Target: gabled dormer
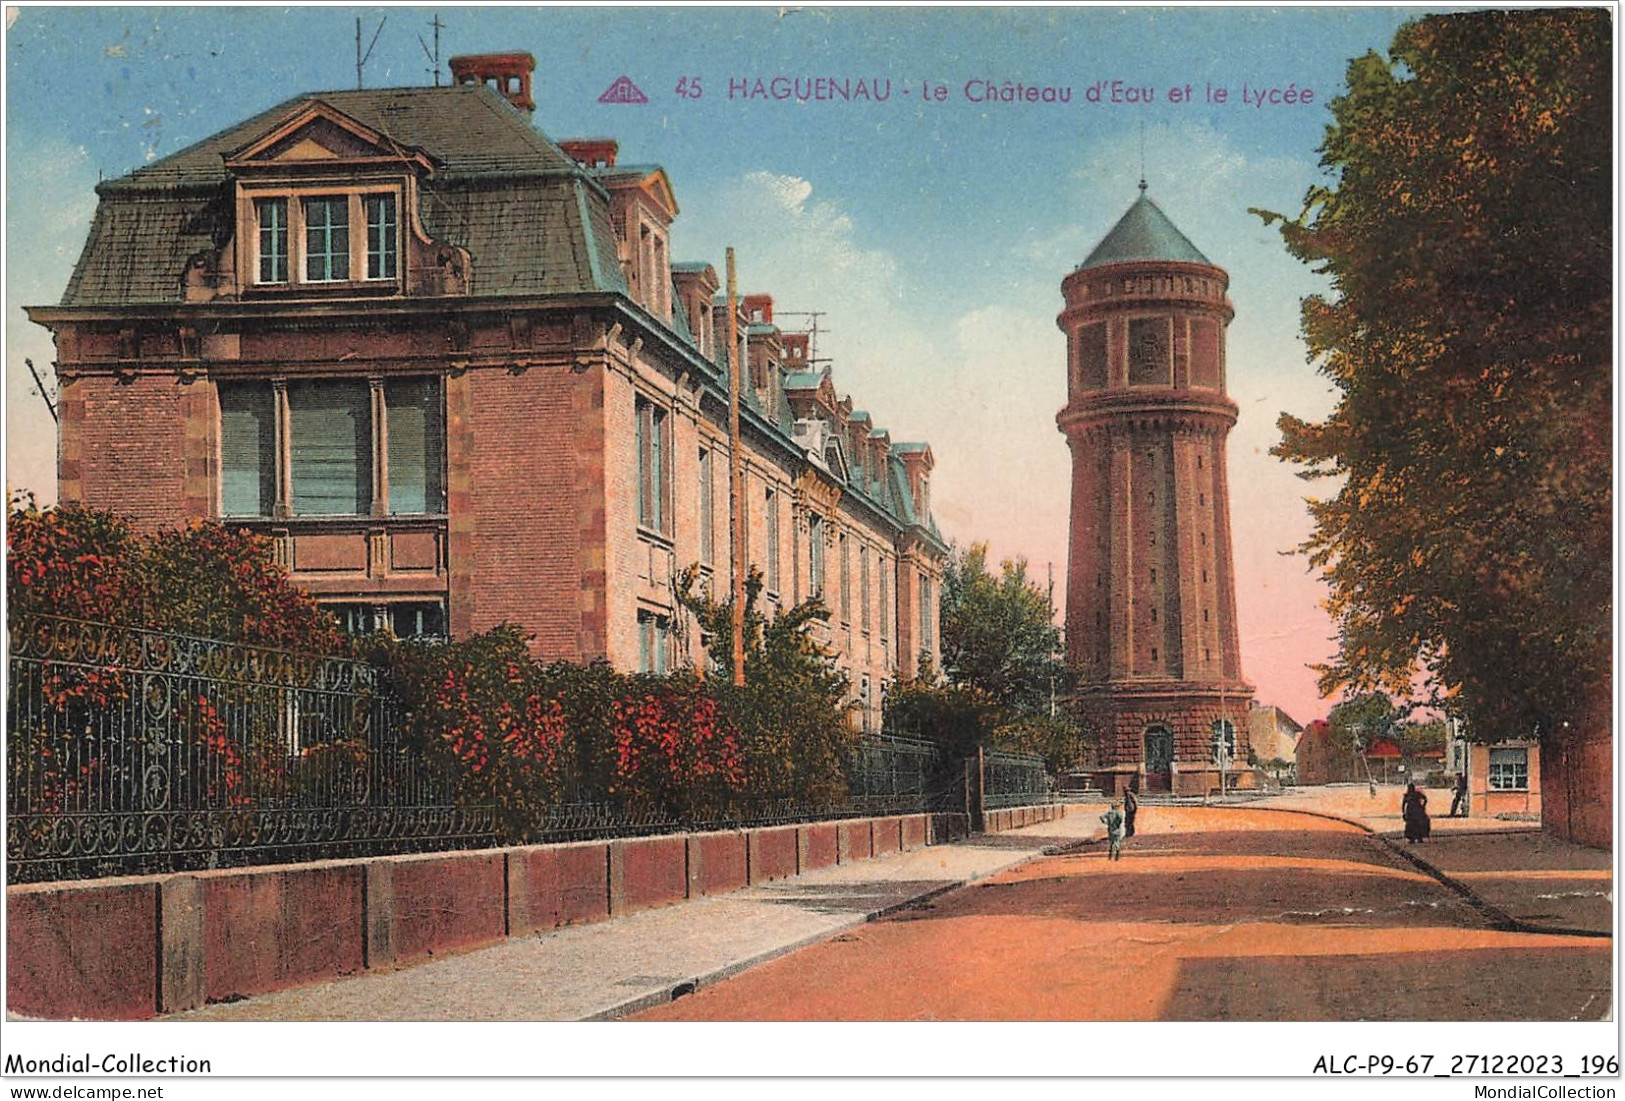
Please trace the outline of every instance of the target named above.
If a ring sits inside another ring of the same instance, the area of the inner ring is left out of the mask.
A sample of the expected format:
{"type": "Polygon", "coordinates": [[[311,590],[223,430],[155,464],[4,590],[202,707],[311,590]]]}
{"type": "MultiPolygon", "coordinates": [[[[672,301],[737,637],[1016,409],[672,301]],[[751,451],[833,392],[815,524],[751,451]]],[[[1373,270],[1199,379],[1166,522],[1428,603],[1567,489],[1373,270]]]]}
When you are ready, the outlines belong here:
{"type": "Polygon", "coordinates": [[[679,299],[688,318],[696,349],[703,358],[716,362],[716,323],[713,303],[720,285],[716,271],[709,263],[676,263],[672,267],[672,280],[679,299]]]}
{"type": "MultiPolygon", "coordinates": [[[[590,171],[611,194],[611,218],[617,237],[623,274],[633,300],[667,324],[672,320],[672,271],[669,254],[670,225],[679,212],[666,171],[658,166],[623,166],[613,163],[590,171]]],[[[562,148],[584,148],[591,141],[563,142],[562,148]]]]}
{"type": "Polygon", "coordinates": [[[827,370],[812,372],[799,372],[787,374],[784,381],[785,396],[796,420],[815,419],[833,422],[837,398],[827,370]]]}
{"type": "Polygon", "coordinates": [[[871,448],[869,438],[872,428],[872,420],[868,413],[862,410],[852,411],[847,420],[847,454],[856,475],[858,484],[867,492],[872,475],[871,448]]]}
{"type": "Polygon", "coordinates": [[[930,475],[934,465],[934,457],[928,444],[899,442],[891,450],[901,459],[906,473],[909,489],[917,519],[921,525],[930,527],[930,475]]]}
{"type": "Polygon", "coordinates": [[[418,183],[435,172],[435,161],[426,151],[399,143],[318,100],[311,100],[266,132],[223,157],[233,189],[235,232],[212,287],[187,287],[192,300],[220,295],[263,296],[377,296],[467,293],[469,276],[467,252],[431,241],[417,218],[418,183]]]}

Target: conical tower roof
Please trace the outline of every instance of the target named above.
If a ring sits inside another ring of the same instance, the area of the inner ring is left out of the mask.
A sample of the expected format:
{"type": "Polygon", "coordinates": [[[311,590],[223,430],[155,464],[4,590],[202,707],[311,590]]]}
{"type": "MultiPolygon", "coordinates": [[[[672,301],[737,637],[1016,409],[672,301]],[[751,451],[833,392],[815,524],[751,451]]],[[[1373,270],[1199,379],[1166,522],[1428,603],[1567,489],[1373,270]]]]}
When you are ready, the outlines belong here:
{"type": "Polygon", "coordinates": [[[1079,267],[1083,269],[1130,261],[1164,260],[1197,263],[1212,266],[1212,262],[1205,257],[1145,193],[1145,185],[1142,181],[1140,196],[1079,267]]]}

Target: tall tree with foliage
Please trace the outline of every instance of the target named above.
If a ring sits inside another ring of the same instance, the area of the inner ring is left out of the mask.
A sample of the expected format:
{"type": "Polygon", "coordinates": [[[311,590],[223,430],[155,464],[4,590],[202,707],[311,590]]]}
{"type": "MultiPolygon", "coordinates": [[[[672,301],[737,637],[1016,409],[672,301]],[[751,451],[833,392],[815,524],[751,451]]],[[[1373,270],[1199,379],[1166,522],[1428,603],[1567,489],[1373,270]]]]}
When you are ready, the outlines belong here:
{"type": "MultiPolygon", "coordinates": [[[[760,571],[752,567],[745,583],[744,631],[745,684],[738,688],[719,675],[706,680],[706,688],[721,704],[723,717],[741,734],[747,790],[759,801],[783,800],[811,806],[836,805],[845,799],[847,791],[843,760],[858,738],[848,721],[850,683],[835,662],[834,656],[813,637],[812,624],[829,620],[830,610],[816,596],[768,617],[761,608],[763,581],[760,571]]],[[[716,602],[700,590],[698,568],[689,566],[677,581],[678,600],[696,616],[710,656],[732,654],[732,604],[716,602]]]]}
{"type": "Polygon", "coordinates": [[[943,673],[951,683],[976,687],[1001,706],[1029,711],[1047,711],[1051,700],[1067,690],[1067,669],[1060,656],[1061,642],[1050,595],[1028,578],[1025,558],[1003,560],[998,577],[988,571],[986,543],[973,543],[967,548],[954,547],[945,566],[941,591],[940,626],[943,673]]]}
{"type": "Polygon", "coordinates": [[[901,732],[927,731],[955,754],[969,753],[978,744],[1040,754],[1057,770],[1079,763],[1085,751],[1076,722],[1056,703],[1067,695],[1071,684],[1070,672],[1061,657],[1061,640],[1050,594],[1029,578],[1025,559],[1003,560],[997,577],[988,569],[986,543],[972,543],[968,548],[953,547],[944,569],[939,612],[944,687],[916,683],[900,686],[888,702],[888,722],[901,732]]]}
{"type": "Polygon", "coordinates": [[[1426,17],[1399,29],[1387,58],[1371,53],[1353,61],[1320,152],[1333,183],[1310,191],[1302,214],[1282,227],[1288,250],[1332,279],[1332,293],[1304,300],[1303,331],[1310,353],[1341,395],[1331,416],[1317,424],[1283,414],[1276,455],[1305,466],[1304,477],[1342,479],[1335,497],[1310,502],[1316,529],[1302,549],[1328,582],[1340,651],[1320,672],[1322,692],[1386,690],[1407,697],[1419,671],[1479,737],[1493,738],[1551,728],[1608,690],[1610,671],[1611,527],[1611,205],[1610,11],[1556,9],[1477,12],[1426,17]]]}

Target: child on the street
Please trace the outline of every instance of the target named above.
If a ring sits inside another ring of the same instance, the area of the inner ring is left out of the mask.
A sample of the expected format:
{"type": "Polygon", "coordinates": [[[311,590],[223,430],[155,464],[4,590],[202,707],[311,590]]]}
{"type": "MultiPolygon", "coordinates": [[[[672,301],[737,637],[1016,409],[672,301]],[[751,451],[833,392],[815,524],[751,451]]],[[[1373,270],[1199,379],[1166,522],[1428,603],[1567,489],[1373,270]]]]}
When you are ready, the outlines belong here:
{"type": "Polygon", "coordinates": [[[1108,844],[1108,860],[1121,860],[1121,847],[1124,836],[1124,818],[1116,803],[1111,803],[1106,812],[1102,814],[1100,819],[1106,827],[1108,844]]]}

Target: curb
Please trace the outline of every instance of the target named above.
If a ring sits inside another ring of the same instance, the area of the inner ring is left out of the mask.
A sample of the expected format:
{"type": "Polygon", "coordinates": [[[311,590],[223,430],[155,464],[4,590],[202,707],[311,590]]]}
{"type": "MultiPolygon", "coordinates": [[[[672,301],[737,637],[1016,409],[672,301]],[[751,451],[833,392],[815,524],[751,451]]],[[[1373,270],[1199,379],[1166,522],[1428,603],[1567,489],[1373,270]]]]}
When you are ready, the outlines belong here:
{"type": "MultiPolygon", "coordinates": [[[[1321,811],[1281,807],[1260,807],[1255,805],[1245,808],[1287,814],[1298,814],[1342,823],[1355,827],[1447,888],[1455,892],[1485,917],[1497,931],[1612,939],[1612,932],[1533,924],[1513,917],[1484,899],[1469,887],[1437,868],[1406,846],[1401,846],[1364,822],[1321,811]]],[[[1505,833],[1533,833],[1539,830],[1481,830],[1477,831],[1458,831],[1467,836],[1482,836],[1505,833]]],[[[1221,806],[1213,809],[1228,809],[1221,806]]]]}

